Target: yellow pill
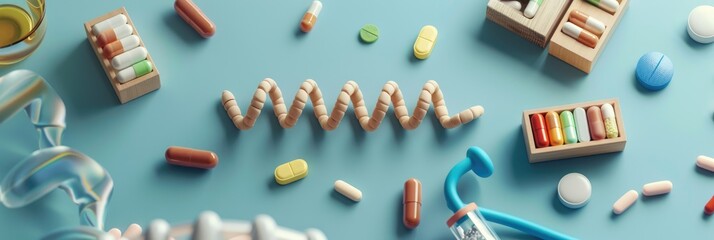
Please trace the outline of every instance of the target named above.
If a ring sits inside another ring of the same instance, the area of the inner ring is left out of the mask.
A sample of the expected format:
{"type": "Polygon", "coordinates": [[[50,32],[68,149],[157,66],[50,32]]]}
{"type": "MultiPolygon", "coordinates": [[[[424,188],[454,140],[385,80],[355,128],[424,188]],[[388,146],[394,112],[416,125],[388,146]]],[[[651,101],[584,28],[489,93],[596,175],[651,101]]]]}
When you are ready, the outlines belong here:
{"type": "Polygon", "coordinates": [[[421,59],[426,59],[430,55],[433,48],[436,42],[438,33],[437,29],[433,26],[427,25],[421,29],[417,38],[414,44],[413,50],[416,58],[421,59]]]}
{"type": "Polygon", "coordinates": [[[308,175],[308,166],[306,161],[302,159],[297,159],[292,161],[291,161],[278,166],[275,170],[274,175],[276,182],[281,185],[285,185],[301,179],[308,175]]]}

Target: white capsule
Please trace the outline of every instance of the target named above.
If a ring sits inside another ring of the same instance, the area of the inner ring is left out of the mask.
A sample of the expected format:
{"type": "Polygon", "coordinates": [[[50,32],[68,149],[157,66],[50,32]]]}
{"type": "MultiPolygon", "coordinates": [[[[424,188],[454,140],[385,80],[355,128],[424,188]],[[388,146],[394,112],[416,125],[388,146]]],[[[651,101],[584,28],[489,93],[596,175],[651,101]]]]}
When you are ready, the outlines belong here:
{"type": "Polygon", "coordinates": [[[633,204],[634,204],[639,196],[638,197],[638,192],[634,190],[630,190],[627,192],[616,201],[613,205],[613,212],[616,214],[620,214],[626,210],[633,204]]]}
{"type": "Polygon", "coordinates": [[[582,33],[583,29],[570,22],[566,22],[563,26],[562,31],[567,35],[573,38],[578,39],[580,35],[581,31],[582,33]]]}
{"type": "Polygon", "coordinates": [[[108,19],[98,23],[93,26],[92,25],[92,30],[95,36],[99,34],[103,31],[108,29],[112,29],[120,26],[127,23],[128,22],[127,17],[123,14],[119,14],[117,15],[112,17],[108,19]]]}
{"type": "Polygon", "coordinates": [[[606,137],[609,138],[615,138],[619,136],[619,132],[615,115],[615,113],[614,109],[612,105],[608,103],[604,103],[601,107],[602,114],[606,132],[606,137]]]}
{"type": "Polygon", "coordinates": [[[524,16],[530,19],[531,18],[533,18],[537,12],[539,8],[541,3],[544,0],[530,0],[526,7],[526,8],[524,11],[524,16]]]}
{"type": "Polygon", "coordinates": [[[351,185],[341,180],[337,180],[334,185],[335,190],[343,195],[348,198],[356,202],[360,201],[362,197],[362,192],[358,189],[351,185]]]}
{"type": "Polygon", "coordinates": [[[519,1],[515,0],[512,0],[508,1],[500,1],[506,5],[511,7],[516,10],[520,11],[522,7],[521,3],[519,1]]]}
{"type": "Polygon", "coordinates": [[[588,142],[591,140],[590,137],[589,127],[586,112],[583,107],[577,107],[579,108],[575,108],[573,112],[576,125],[576,130],[578,137],[578,141],[582,143],[583,142],[588,142]]]}
{"type": "Polygon", "coordinates": [[[204,211],[199,215],[198,219],[194,222],[192,235],[191,239],[204,240],[218,240],[223,239],[222,232],[222,222],[218,214],[212,211],[204,211]]]}
{"type": "Polygon", "coordinates": [[[698,167],[714,172],[714,158],[709,157],[701,155],[697,157],[696,164],[698,167]]]}
{"type": "Polygon", "coordinates": [[[673,185],[671,181],[664,180],[666,181],[661,181],[649,183],[644,185],[643,188],[643,195],[646,196],[652,196],[664,194],[671,192],[673,185]]]}
{"type": "Polygon", "coordinates": [[[147,50],[143,47],[137,47],[114,57],[111,62],[114,69],[119,70],[124,69],[142,60],[146,59],[148,54],[147,50]]]}

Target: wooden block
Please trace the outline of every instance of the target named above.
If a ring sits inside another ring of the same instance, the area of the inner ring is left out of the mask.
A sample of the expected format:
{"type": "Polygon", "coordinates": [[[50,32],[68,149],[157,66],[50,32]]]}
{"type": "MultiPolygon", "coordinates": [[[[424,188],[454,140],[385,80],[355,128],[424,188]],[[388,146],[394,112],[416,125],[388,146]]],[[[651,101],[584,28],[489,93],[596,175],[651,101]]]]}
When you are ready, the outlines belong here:
{"type": "MultiPolygon", "coordinates": [[[[521,11],[514,9],[498,0],[489,0],[487,6],[487,18],[539,46],[544,48],[551,38],[557,25],[568,7],[573,0],[544,0],[535,16],[531,19],[526,18],[521,11]]],[[[524,10],[529,1],[522,1],[524,10]]]]}
{"type": "Polygon", "coordinates": [[[549,49],[549,53],[554,56],[579,69],[584,72],[589,73],[600,54],[605,47],[611,35],[612,35],[628,5],[629,0],[619,0],[620,5],[614,15],[591,4],[584,0],[576,0],[572,2],[565,15],[560,22],[552,38],[549,49]],[[570,12],[576,10],[580,11],[603,22],[607,26],[599,40],[595,48],[591,48],[582,44],[576,40],[562,32],[562,28],[569,18],[570,12]]]}
{"type": "Polygon", "coordinates": [[[617,99],[602,100],[580,103],[529,110],[523,112],[522,128],[528,157],[530,163],[534,163],[553,160],[576,157],[623,151],[626,143],[626,134],[625,130],[619,102],[617,99]],[[540,148],[536,148],[535,144],[530,119],[530,115],[538,113],[545,113],[550,111],[554,111],[558,113],[565,110],[571,111],[578,107],[582,107],[586,109],[591,106],[600,106],[605,103],[610,103],[613,107],[615,111],[617,124],[619,133],[619,137],[615,138],[598,140],[592,140],[588,142],[582,143],[567,144],[559,146],[552,146],[540,148]]]}
{"type": "MultiPolygon", "coordinates": [[[[118,71],[113,68],[109,59],[104,58],[102,54],[103,50],[99,47],[96,36],[92,33],[91,28],[94,24],[98,23],[119,14],[124,14],[128,20],[128,24],[132,26],[133,30],[133,34],[141,38],[129,15],[124,7],[121,7],[102,16],[89,21],[84,24],[87,37],[111,84],[114,89],[117,96],[122,104],[151,92],[160,88],[160,78],[158,69],[150,54],[147,54],[147,60],[153,64],[153,71],[145,75],[122,84],[116,79],[118,71]]],[[[145,47],[143,40],[139,42],[141,47],[145,47]]]]}

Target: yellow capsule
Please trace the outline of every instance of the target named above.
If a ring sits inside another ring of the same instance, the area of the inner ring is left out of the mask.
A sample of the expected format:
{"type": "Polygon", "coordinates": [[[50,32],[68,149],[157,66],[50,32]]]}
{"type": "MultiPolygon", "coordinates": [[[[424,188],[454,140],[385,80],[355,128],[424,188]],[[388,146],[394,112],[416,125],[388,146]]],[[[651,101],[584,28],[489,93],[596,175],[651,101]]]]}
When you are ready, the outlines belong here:
{"type": "Polygon", "coordinates": [[[550,145],[553,146],[563,145],[564,140],[560,122],[559,116],[556,112],[552,111],[546,114],[546,122],[549,134],[550,145]]]}
{"type": "Polygon", "coordinates": [[[286,163],[282,164],[275,169],[274,176],[277,183],[281,185],[285,185],[301,179],[308,175],[308,166],[305,160],[301,159],[297,159],[286,163]]]}

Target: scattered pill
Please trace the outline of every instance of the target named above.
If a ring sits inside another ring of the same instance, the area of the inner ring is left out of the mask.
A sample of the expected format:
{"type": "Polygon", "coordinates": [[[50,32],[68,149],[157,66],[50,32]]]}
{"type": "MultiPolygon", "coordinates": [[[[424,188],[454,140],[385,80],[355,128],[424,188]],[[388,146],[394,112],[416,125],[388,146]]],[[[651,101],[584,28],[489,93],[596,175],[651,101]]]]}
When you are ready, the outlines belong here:
{"type": "Polygon", "coordinates": [[[111,62],[113,68],[117,70],[121,70],[126,68],[138,62],[143,60],[147,58],[148,53],[145,47],[138,47],[120,54],[114,57],[111,62]]]}
{"type": "Polygon", "coordinates": [[[612,14],[614,14],[618,8],[619,6],[619,2],[615,0],[586,0],[590,3],[612,14]]]}
{"type": "Polygon", "coordinates": [[[696,164],[698,167],[714,172],[714,158],[713,158],[706,156],[701,155],[697,157],[696,164]]]}
{"type": "Polygon", "coordinates": [[[422,27],[416,40],[413,47],[414,54],[416,58],[421,59],[425,59],[429,57],[432,51],[437,39],[438,33],[437,29],[433,26],[429,25],[425,25],[427,26],[422,27]]]}
{"type": "Polygon", "coordinates": [[[600,107],[596,106],[591,106],[593,107],[588,108],[587,113],[588,125],[592,140],[600,140],[606,138],[606,131],[604,125],[600,107]]]}
{"type": "Polygon", "coordinates": [[[577,137],[578,135],[578,141],[582,143],[591,141],[590,140],[590,134],[588,124],[587,116],[585,110],[581,107],[577,107],[579,108],[575,108],[573,112],[576,125],[577,137]]]}
{"type": "Polygon", "coordinates": [[[560,114],[560,120],[562,124],[563,135],[565,140],[564,143],[566,144],[570,144],[577,143],[578,141],[575,124],[574,118],[572,112],[568,111],[562,111],[560,114]]]}
{"type": "Polygon", "coordinates": [[[303,178],[308,175],[308,165],[306,161],[302,159],[296,159],[278,166],[275,168],[274,175],[276,182],[281,185],[285,185],[294,182],[303,178]]]}
{"type": "Polygon", "coordinates": [[[530,0],[526,7],[526,8],[524,11],[524,16],[530,19],[531,18],[533,18],[537,12],[543,0],[530,0]]]}
{"type": "Polygon", "coordinates": [[[362,192],[358,189],[351,185],[341,180],[337,180],[334,184],[334,188],[337,192],[354,201],[357,202],[361,201],[362,197],[362,192]]]}
{"type": "Polygon", "coordinates": [[[221,229],[222,231],[223,224],[218,214],[212,211],[205,211],[200,214],[196,220],[193,225],[193,230],[191,234],[191,239],[204,240],[219,240],[224,239],[221,229]]]}
{"type": "Polygon", "coordinates": [[[165,155],[166,161],[170,164],[188,167],[209,169],[213,168],[217,165],[219,160],[217,155],[214,153],[209,151],[173,146],[172,146],[166,149],[165,155]]]}
{"type": "Polygon", "coordinates": [[[176,0],[174,6],[175,10],[182,19],[186,22],[197,32],[203,37],[206,38],[210,37],[214,34],[216,30],[216,26],[214,24],[202,11],[193,1],[189,0],[176,0]]]}
{"type": "Polygon", "coordinates": [[[536,147],[540,148],[543,147],[548,147],[550,144],[548,136],[548,130],[545,119],[542,114],[533,114],[531,117],[531,126],[533,130],[533,135],[535,139],[536,147]]]}
{"type": "Polygon", "coordinates": [[[547,113],[546,114],[546,123],[549,133],[550,146],[554,146],[563,145],[564,140],[563,137],[562,130],[558,114],[552,111],[547,113]]]}
{"type": "Polygon", "coordinates": [[[98,35],[104,31],[110,29],[112,29],[118,27],[127,23],[128,21],[127,17],[123,14],[119,14],[117,15],[112,17],[96,24],[92,26],[92,30],[94,35],[98,35]]]}
{"type": "Polygon", "coordinates": [[[714,6],[702,5],[694,8],[690,13],[688,19],[688,25],[687,29],[690,37],[697,42],[705,44],[714,42],[714,6]]]}
{"type": "Polygon", "coordinates": [[[714,196],[707,202],[704,208],[704,212],[709,215],[712,215],[710,214],[714,213],[714,196]]]}
{"type": "Polygon", "coordinates": [[[615,138],[619,136],[619,132],[615,115],[615,113],[614,109],[612,105],[608,103],[604,103],[601,108],[604,124],[606,132],[606,137],[609,138],[615,138]]]}
{"type": "Polygon", "coordinates": [[[366,24],[361,28],[359,33],[360,37],[361,40],[367,43],[372,43],[378,40],[379,36],[379,30],[377,26],[372,24],[366,24]]]}
{"type": "Polygon", "coordinates": [[[322,7],[322,3],[318,0],[314,0],[305,14],[302,19],[300,25],[300,29],[304,32],[309,32],[313,28],[315,23],[316,23],[318,16],[321,11],[322,7]]]}
{"type": "Polygon", "coordinates": [[[639,60],[636,67],[636,77],[641,86],[652,91],[657,91],[663,89],[668,86],[673,77],[674,69],[673,64],[667,56],[658,52],[651,52],[642,56],[639,60]]]}
{"type": "Polygon", "coordinates": [[[135,48],[140,45],[140,40],[138,36],[134,35],[130,35],[117,41],[112,42],[103,47],[103,54],[105,58],[110,59],[122,53],[135,48]]]}
{"type": "Polygon", "coordinates": [[[422,195],[422,186],[419,180],[411,178],[406,181],[404,185],[403,200],[403,222],[404,226],[410,229],[416,228],[419,225],[421,217],[422,195]]]}
{"type": "Polygon", "coordinates": [[[635,203],[639,196],[638,192],[634,190],[630,190],[627,192],[618,199],[613,205],[613,212],[616,214],[620,214],[622,213],[635,203]]]}
{"type": "Polygon", "coordinates": [[[664,194],[671,192],[673,185],[671,181],[657,181],[659,182],[655,182],[649,183],[644,185],[643,188],[642,192],[644,196],[652,196],[664,194]]]}
{"type": "Polygon", "coordinates": [[[582,44],[591,48],[595,48],[598,41],[598,37],[589,32],[584,30],[571,22],[567,22],[563,25],[562,32],[571,37],[575,39],[582,44]]]}
{"type": "Polygon", "coordinates": [[[597,19],[582,12],[577,10],[573,10],[570,14],[569,21],[578,26],[594,34],[599,37],[605,31],[606,25],[602,22],[597,19]]]}
{"type": "Polygon", "coordinates": [[[148,228],[145,233],[144,238],[146,240],[164,240],[171,239],[170,236],[171,227],[168,222],[162,219],[156,219],[152,221],[151,221],[148,228]]]}
{"type": "Polygon", "coordinates": [[[153,65],[147,60],[143,60],[129,67],[122,70],[117,73],[117,80],[121,83],[125,83],[132,80],[147,74],[153,71],[153,65]]]}
{"type": "Polygon", "coordinates": [[[133,27],[128,24],[124,24],[120,26],[112,29],[108,29],[104,31],[97,36],[97,41],[99,45],[99,47],[102,47],[119,39],[125,38],[126,37],[132,35],[133,31],[133,27]]]}
{"type": "Polygon", "coordinates": [[[561,203],[567,207],[572,208],[580,208],[586,205],[589,201],[592,191],[591,183],[587,177],[579,173],[569,173],[562,177],[559,182],[557,188],[557,192],[561,203]]]}
{"type": "Polygon", "coordinates": [[[508,6],[509,6],[516,10],[520,11],[522,8],[522,4],[517,0],[512,0],[504,1],[502,0],[501,2],[508,6]]]}

